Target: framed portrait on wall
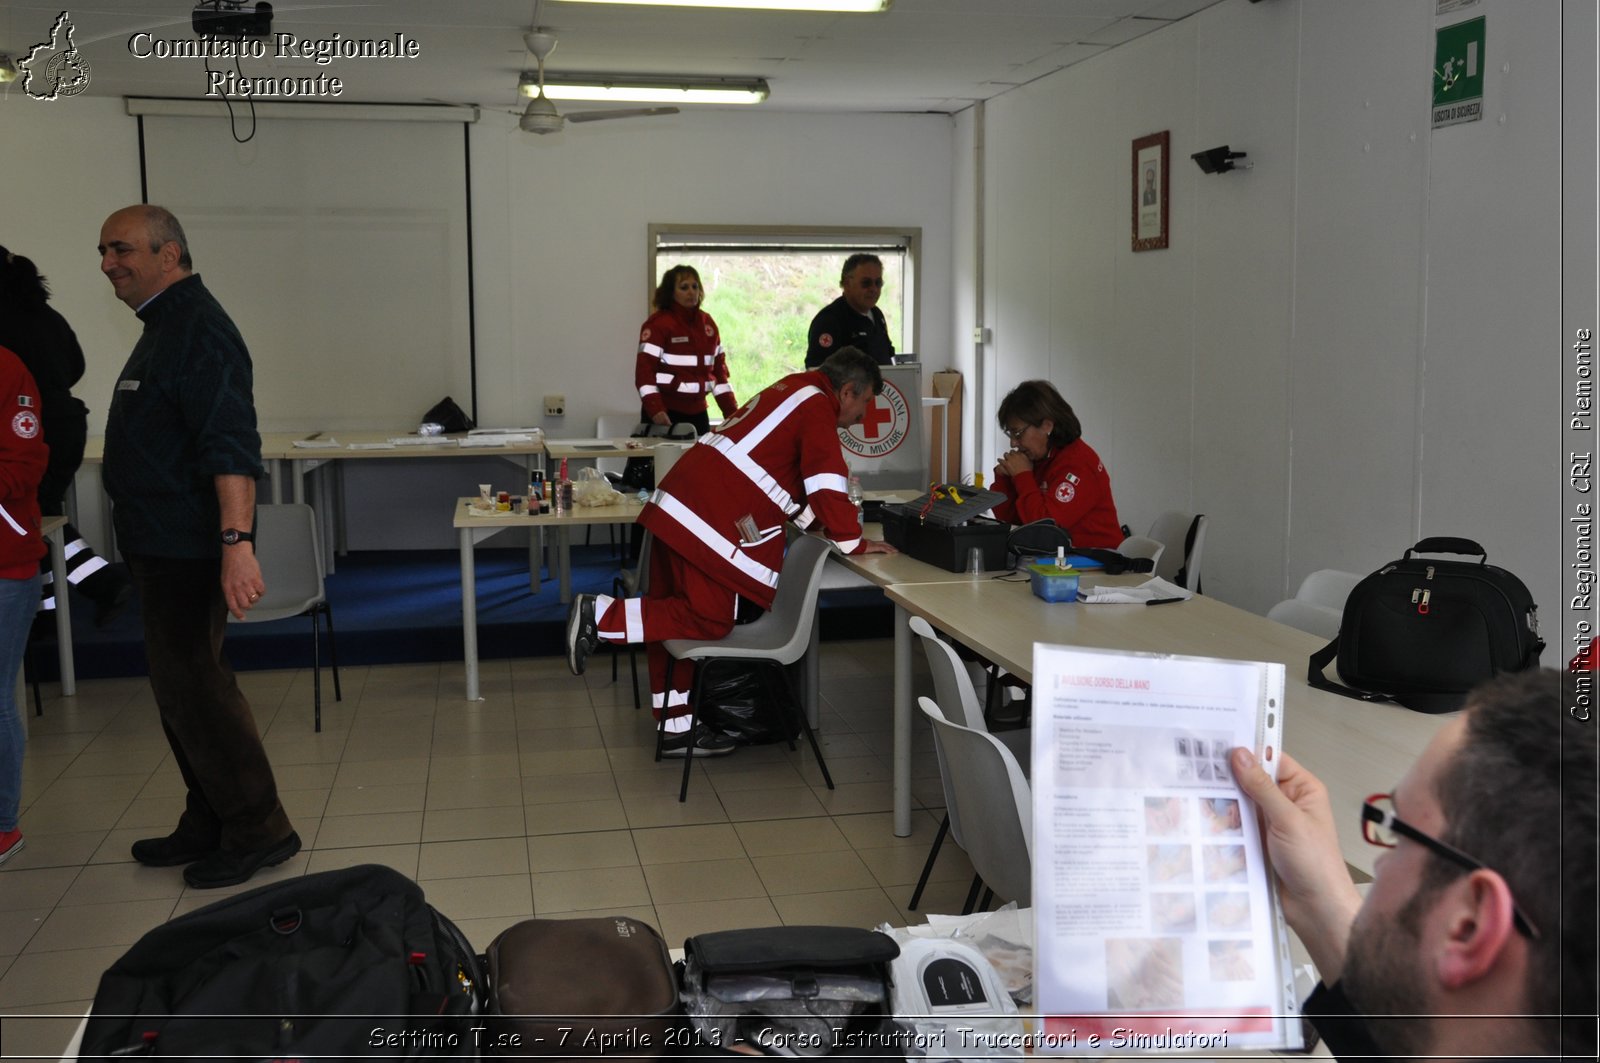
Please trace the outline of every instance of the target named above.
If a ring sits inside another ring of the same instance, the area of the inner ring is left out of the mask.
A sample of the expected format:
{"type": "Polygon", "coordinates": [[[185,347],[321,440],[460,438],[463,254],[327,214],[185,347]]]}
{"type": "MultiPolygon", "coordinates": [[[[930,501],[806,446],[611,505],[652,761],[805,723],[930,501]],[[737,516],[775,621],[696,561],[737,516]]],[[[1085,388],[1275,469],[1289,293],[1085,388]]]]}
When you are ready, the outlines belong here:
{"type": "Polygon", "coordinates": [[[1135,139],[1132,143],[1132,251],[1137,252],[1168,248],[1168,202],[1170,130],[1135,139]]]}

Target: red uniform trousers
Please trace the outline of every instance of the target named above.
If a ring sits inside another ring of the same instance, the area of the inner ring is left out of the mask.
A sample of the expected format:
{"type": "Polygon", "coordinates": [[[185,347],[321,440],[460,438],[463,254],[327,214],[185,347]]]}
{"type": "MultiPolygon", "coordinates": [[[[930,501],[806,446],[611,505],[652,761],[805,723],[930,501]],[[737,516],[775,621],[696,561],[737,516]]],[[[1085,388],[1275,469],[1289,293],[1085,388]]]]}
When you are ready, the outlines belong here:
{"type": "Polygon", "coordinates": [[[648,588],[645,597],[622,599],[600,594],[596,599],[595,612],[599,639],[615,643],[645,643],[648,656],[653,715],[657,718],[688,715],[694,668],[690,662],[674,663],[661,644],[666,639],[683,638],[712,641],[725,637],[734,627],[738,596],[733,590],[713,580],[658,538],[652,544],[648,588]]]}

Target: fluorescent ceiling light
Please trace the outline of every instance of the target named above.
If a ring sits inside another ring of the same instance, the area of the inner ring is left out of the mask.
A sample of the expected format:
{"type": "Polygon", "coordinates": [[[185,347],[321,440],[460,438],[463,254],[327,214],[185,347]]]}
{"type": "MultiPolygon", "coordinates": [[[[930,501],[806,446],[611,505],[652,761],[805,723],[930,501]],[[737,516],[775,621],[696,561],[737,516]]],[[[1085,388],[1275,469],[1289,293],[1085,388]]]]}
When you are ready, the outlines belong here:
{"type": "Polygon", "coordinates": [[[567,2],[626,4],[641,6],[667,6],[828,12],[867,13],[886,11],[894,0],[561,0],[567,2]]]}
{"type": "MultiPolygon", "coordinates": [[[[679,77],[667,75],[633,76],[602,74],[553,74],[546,72],[543,94],[549,99],[573,101],[635,102],[659,104],[758,104],[767,98],[770,89],[763,78],[679,77]]],[[[539,95],[537,71],[523,71],[520,80],[520,94],[530,98],[539,95]]]]}

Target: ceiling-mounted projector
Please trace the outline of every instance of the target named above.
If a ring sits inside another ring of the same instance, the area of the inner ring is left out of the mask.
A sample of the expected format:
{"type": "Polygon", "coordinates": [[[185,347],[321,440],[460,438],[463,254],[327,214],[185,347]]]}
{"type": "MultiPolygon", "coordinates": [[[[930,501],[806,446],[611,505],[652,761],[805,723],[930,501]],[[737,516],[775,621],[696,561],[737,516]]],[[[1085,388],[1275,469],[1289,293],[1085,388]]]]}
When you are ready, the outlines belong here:
{"type": "Polygon", "coordinates": [[[272,6],[266,2],[255,3],[252,9],[246,9],[244,0],[201,0],[192,11],[192,25],[197,36],[241,40],[247,38],[265,38],[271,34],[272,6]]]}

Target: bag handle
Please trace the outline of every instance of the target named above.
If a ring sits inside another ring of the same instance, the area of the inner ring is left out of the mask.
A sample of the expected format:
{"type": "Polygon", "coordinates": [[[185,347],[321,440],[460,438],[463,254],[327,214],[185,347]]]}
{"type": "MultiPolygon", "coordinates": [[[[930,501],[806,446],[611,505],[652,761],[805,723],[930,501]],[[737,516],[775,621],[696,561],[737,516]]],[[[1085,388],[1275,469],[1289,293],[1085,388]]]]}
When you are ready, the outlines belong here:
{"type": "Polygon", "coordinates": [[[1410,560],[1414,553],[1450,553],[1470,555],[1479,555],[1481,565],[1487,562],[1487,552],[1478,542],[1469,539],[1456,537],[1428,537],[1418,542],[1406,551],[1404,560],[1410,560]]]}

